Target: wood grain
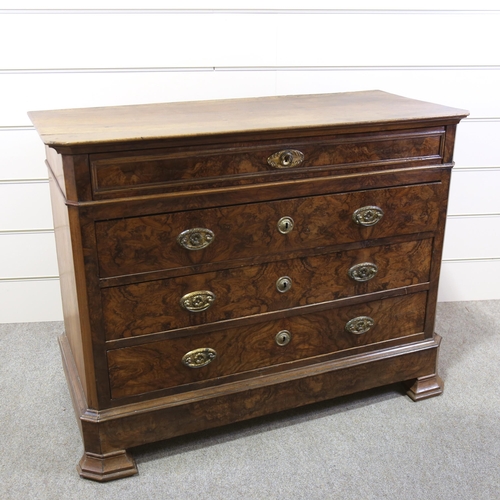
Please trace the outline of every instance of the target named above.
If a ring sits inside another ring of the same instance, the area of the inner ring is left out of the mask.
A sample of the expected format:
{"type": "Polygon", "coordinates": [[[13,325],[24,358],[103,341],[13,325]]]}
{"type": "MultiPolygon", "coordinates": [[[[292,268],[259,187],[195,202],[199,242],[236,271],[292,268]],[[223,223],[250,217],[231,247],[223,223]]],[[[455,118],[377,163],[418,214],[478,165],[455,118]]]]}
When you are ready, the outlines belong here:
{"type": "Polygon", "coordinates": [[[341,135],[309,138],[297,138],[284,142],[253,141],[248,143],[233,143],[228,147],[210,149],[195,147],[186,148],[154,149],[129,153],[109,153],[90,156],[90,161],[94,195],[96,199],[123,197],[132,191],[135,195],[153,192],[172,192],[227,185],[235,185],[282,180],[288,178],[304,178],[330,171],[324,168],[318,172],[316,167],[350,165],[366,168],[367,164],[393,165],[397,162],[426,161],[436,163],[441,163],[441,146],[444,130],[438,127],[417,129],[405,132],[358,134],[347,137],[341,135]],[[275,153],[295,148],[304,154],[304,160],[299,166],[287,169],[274,168],[268,164],[268,158],[275,153]]]}
{"type": "Polygon", "coordinates": [[[145,272],[250,257],[254,255],[288,252],[296,250],[343,244],[352,242],[434,230],[438,220],[438,211],[441,189],[440,184],[426,184],[415,186],[373,190],[364,190],[338,195],[308,197],[279,201],[157,215],[147,217],[112,220],[96,223],[96,233],[99,256],[100,276],[105,277],[145,272]],[[185,230],[199,227],[213,230],[216,239],[209,247],[198,251],[185,250],[177,242],[177,236],[185,230]],[[379,223],[371,227],[360,226],[353,222],[352,215],[356,209],[371,205],[379,206],[384,212],[384,216],[379,223]],[[277,223],[284,216],[293,217],[294,229],[285,236],[278,231],[277,223]]]}
{"type": "Polygon", "coordinates": [[[410,381],[410,394],[417,399],[435,396],[442,390],[436,367],[439,339],[433,331],[456,124],[467,112],[372,91],[355,93],[41,112],[30,114],[49,149],[46,153],[56,172],[51,181],[67,336],[61,341],[63,360],[83,437],[84,455],[79,469],[82,476],[101,481],[136,473],[128,447],[270,413],[389,383],[410,381]],[[298,145],[305,150],[306,162],[296,169],[272,170],[264,163],[268,154],[298,145]],[[216,237],[204,250],[189,251],[177,243],[179,233],[197,227],[210,229],[216,237]],[[180,306],[181,296],[206,289],[215,294],[215,302],[203,312],[190,312],[180,306]],[[218,355],[205,367],[189,368],[182,363],[182,356],[196,348],[214,348],[218,355]],[[374,205],[385,212],[379,223],[369,227],[358,226],[351,217],[356,209],[374,205]],[[347,273],[352,266],[368,262],[378,266],[376,277],[356,283],[347,273]],[[357,316],[371,316],[373,327],[360,335],[346,332],[345,323],[357,316]],[[280,234],[277,223],[284,216],[294,219],[293,231],[280,234]],[[290,331],[291,342],[281,346],[276,343],[277,332],[290,331]],[[277,291],[276,280],[284,275],[290,280],[284,293],[277,291]]]}
{"type": "Polygon", "coordinates": [[[248,328],[242,327],[203,335],[199,335],[151,343],[146,345],[113,350],[108,352],[112,397],[117,398],[149,392],[170,387],[214,379],[236,373],[292,361],[396,338],[400,338],[423,331],[425,313],[426,293],[417,293],[409,296],[370,302],[352,307],[335,309],[321,313],[283,319],[248,328]],[[202,347],[209,347],[217,351],[217,359],[203,368],[190,368],[183,365],[181,359],[187,352],[202,347]],[[345,329],[346,322],[357,316],[369,316],[375,320],[375,326],[365,334],[359,335],[348,333],[345,329]],[[289,330],[293,339],[285,346],[278,346],[275,341],[276,334],[282,330],[289,330]]]}
{"type": "Polygon", "coordinates": [[[149,141],[170,138],[203,137],[218,135],[254,132],[258,133],[298,129],[309,129],[317,132],[323,128],[373,127],[374,123],[380,124],[411,123],[435,121],[455,123],[467,115],[467,111],[405,98],[379,91],[366,91],[349,93],[274,97],[173,103],[102,108],[85,108],[81,109],[31,112],[29,116],[45,143],[63,152],[97,150],[99,145],[104,145],[107,150],[114,145],[123,143],[143,145],[149,141]]]}
{"type": "Polygon", "coordinates": [[[107,288],[102,291],[105,335],[108,340],[140,335],[237,318],[334,300],[339,298],[372,293],[378,291],[428,282],[432,240],[420,240],[398,244],[282,261],[209,273],[190,275],[173,279],[147,282],[125,286],[107,288]],[[196,290],[208,290],[214,293],[216,298],[212,306],[204,312],[194,313],[184,310],[180,304],[181,297],[196,290]],[[370,261],[378,266],[377,275],[369,281],[358,283],[348,276],[348,272],[352,265],[370,261]],[[289,276],[293,283],[289,291],[280,294],[276,287],[276,281],[283,276],[289,276]]]}

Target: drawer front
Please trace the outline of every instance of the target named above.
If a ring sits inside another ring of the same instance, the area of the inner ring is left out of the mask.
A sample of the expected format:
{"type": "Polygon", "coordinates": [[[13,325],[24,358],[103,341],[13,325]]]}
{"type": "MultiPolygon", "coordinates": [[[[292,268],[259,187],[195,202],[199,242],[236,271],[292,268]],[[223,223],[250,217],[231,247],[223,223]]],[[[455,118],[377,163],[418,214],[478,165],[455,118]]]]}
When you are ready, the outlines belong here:
{"type": "Polygon", "coordinates": [[[101,278],[140,273],[250,257],[335,245],[377,238],[431,231],[435,230],[441,207],[442,185],[438,183],[393,188],[368,190],[348,193],[226,207],[96,222],[96,233],[101,278]],[[370,207],[379,207],[383,216],[372,225],[364,226],[354,221],[353,214],[367,207],[365,218],[370,215],[370,207]]]}
{"type": "Polygon", "coordinates": [[[107,288],[102,290],[102,300],[106,338],[110,340],[153,333],[253,315],[335,300],[339,298],[428,282],[432,248],[432,238],[396,244],[281,261],[220,271],[107,288]]]}
{"type": "Polygon", "coordinates": [[[236,144],[215,149],[192,147],[186,150],[153,150],[119,153],[93,154],[90,159],[93,190],[95,198],[107,198],[121,196],[126,192],[139,194],[155,191],[170,192],[205,187],[242,184],[255,181],[256,176],[262,181],[272,180],[282,170],[292,171],[291,175],[313,167],[382,163],[389,161],[403,161],[427,159],[440,163],[444,129],[439,127],[405,132],[358,134],[308,139],[293,139],[289,142],[236,144]]]}
{"type": "Polygon", "coordinates": [[[416,294],[371,302],[349,307],[329,310],[321,313],[277,320],[264,324],[225,330],[213,333],[161,341],[139,346],[135,346],[108,351],[109,374],[112,398],[126,397],[198,382],[203,382],[234,374],[281,364],[394,339],[400,339],[403,344],[407,336],[423,332],[427,292],[416,294]],[[289,343],[282,342],[289,337],[289,343]]]}

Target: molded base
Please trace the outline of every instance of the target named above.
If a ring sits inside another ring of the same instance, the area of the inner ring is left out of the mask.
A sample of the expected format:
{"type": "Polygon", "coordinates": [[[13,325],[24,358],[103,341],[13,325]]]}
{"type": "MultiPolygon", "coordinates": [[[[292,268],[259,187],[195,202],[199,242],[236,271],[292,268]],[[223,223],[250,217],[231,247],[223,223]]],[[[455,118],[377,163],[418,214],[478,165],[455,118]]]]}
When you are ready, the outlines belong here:
{"type": "Polygon", "coordinates": [[[407,383],[407,395],[414,401],[418,401],[443,394],[444,384],[440,377],[436,374],[431,374],[433,375],[418,378],[414,381],[407,383]]]}
{"type": "Polygon", "coordinates": [[[131,455],[124,450],[102,455],[98,455],[91,453],[85,453],[77,466],[77,469],[81,477],[101,482],[109,481],[134,475],[138,473],[135,461],[131,455]]]}
{"type": "Polygon", "coordinates": [[[435,373],[440,337],[436,335],[429,339],[329,360],[239,382],[201,389],[101,410],[89,409],[67,338],[63,335],[60,339],[63,363],[77,417],[80,422],[85,452],[77,468],[82,477],[96,481],[109,481],[134,475],[138,472],[135,462],[126,450],[135,446],[196,432],[333,398],[403,381],[411,381],[408,394],[412,399],[417,400],[442,394],[442,383],[435,373]]]}

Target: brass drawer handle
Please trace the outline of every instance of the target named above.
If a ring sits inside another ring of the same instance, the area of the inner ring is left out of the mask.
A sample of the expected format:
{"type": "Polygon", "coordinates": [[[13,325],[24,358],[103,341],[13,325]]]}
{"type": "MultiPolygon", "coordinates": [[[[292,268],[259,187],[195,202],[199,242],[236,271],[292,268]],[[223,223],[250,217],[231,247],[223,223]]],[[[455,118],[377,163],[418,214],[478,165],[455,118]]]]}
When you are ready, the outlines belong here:
{"type": "Polygon", "coordinates": [[[208,348],[200,348],[190,351],[184,355],[182,359],[182,363],[186,366],[190,368],[200,368],[206,366],[212,362],[216,357],[217,353],[214,349],[208,348]]]}
{"type": "Polygon", "coordinates": [[[284,346],[288,344],[291,340],[291,333],[287,330],[283,330],[279,332],[278,333],[275,337],[276,344],[279,346],[284,346]]]}
{"type": "Polygon", "coordinates": [[[185,309],[191,312],[201,312],[207,310],[214,302],[216,298],[215,294],[210,291],[195,291],[187,294],[183,296],[180,300],[180,305],[185,309]]]}
{"type": "Polygon", "coordinates": [[[292,285],[292,280],[291,278],[287,276],[282,276],[284,277],[281,277],[277,280],[276,285],[277,290],[281,293],[285,293],[289,291],[291,289],[292,285]]]}
{"type": "Polygon", "coordinates": [[[277,152],[272,155],[268,157],[267,162],[271,167],[276,168],[289,168],[298,166],[302,163],[304,159],[304,155],[301,151],[293,149],[284,150],[277,152]]]}
{"type": "Polygon", "coordinates": [[[278,231],[282,234],[287,234],[291,232],[293,230],[294,226],[294,222],[292,218],[287,216],[286,217],[282,217],[278,222],[277,227],[278,227],[278,231]]]}
{"type": "Polygon", "coordinates": [[[369,331],[373,327],[375,323],[373,319],[367,316],[359,316],[348,321],[345,326],[346,331],[352,334],[359,335],[363,334],[369,331]]]}
{"type": "Polygon", "coordinates": [[[180,246],[188,250],[193,251],[200,250],[207,247],[214,241],[215,237],[214,233],[210,229],[204,228],[192,228],[182,232],[178,235],[177,240],[180,246]]]}
{"type": "Polygon", "coordinates": [[[351,267],[348,272],[349,277],[358,282],[365,282],[370,280],[375,277],[378,271],[378,268],[375,263],[365,262],[363,263],[357,264],[351,267]]]}
{"type": "Polygon", "coordinates": [[[384,214],[383,210],[379,207],[375,206],[366,206],[355,210],[352,217],[355,223],[362,226],[372,226],[378,223],[382,218],[384,214]]]}

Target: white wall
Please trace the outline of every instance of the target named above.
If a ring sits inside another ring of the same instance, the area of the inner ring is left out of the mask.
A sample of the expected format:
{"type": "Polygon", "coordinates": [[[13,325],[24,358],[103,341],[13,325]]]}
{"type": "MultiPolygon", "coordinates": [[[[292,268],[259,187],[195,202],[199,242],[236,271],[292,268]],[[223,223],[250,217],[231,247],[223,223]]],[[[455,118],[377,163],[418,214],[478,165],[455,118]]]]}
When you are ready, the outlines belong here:
{"type": "Polygon", "coordinates": [[[471,110],[471,116],[459,126],[440,293],[440,301],[500,299],[500,288],[495,277],[500,275],[500,151],[497,142],[500,137],[500,59],[500,6],[497,1],[424,0],[416,1],[296,0],[281,1],[177,0],[89,0],[85,2],[18,0],[1,0],[0,13],[0,323],[62,319],[48,188],[43,146],[25,113],[30,110],[203,99],[375,89],[471,110]]]}

